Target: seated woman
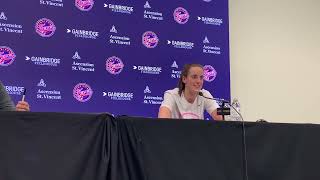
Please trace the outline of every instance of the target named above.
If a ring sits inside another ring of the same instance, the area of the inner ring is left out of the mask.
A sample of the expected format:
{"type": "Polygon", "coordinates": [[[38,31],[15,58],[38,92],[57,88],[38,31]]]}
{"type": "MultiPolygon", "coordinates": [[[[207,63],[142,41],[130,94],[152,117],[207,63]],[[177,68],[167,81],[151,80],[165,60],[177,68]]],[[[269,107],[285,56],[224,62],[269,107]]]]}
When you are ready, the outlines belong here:
{"type": "Polygon", "coordinates": [[[158,117],[161,118],[189,119],[204,119],[204,109],[211,115],[214,120],[222,120],[222,116],[217,114],[217,109],[219,106],[215,100],[204,98],[206,97],[213,98],[209,91],[202,89],[203,85],[203,66],[199,64],[187,64],[182,71],[180,79],[179,78],[178,88],[166,91],[164,94],[164,99],[160,107],[158,117]],[[198,95],[200,91],[204,95],[202,96],[198,95]]]}
{"type": "Polygon", "coordinates": [[[14,103],[12,102],[10,97],[6,91],[1,81],[0,82],[0,111],[30,111],[30,107],[28,103],[25,101],[19,101],[16,106],[17,107],[14,107],[14,103]]]}

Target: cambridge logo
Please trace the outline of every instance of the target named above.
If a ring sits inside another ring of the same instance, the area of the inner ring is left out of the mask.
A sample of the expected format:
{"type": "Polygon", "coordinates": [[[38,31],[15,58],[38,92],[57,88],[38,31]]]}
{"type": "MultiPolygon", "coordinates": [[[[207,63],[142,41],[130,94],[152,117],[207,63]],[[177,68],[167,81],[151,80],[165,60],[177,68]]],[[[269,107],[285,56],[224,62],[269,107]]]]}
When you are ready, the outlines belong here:
{"type": "Polygon", "coordinates": [[[175,21],[180,24],[184,24],[188,22],[190,16],[189,15],[188,11],[185,9],[181,7],[179,7],[175,9],[173,14],[174,18],[175,21]]]}
{"type": "Polygon", "coordinates": [[[155,48],[157,45],[159,41],[159,39],[155,33],[151,31],[149,31],[145,32],[142,36],[142,42],[145,47],[150,48],[155,48]]]}
{"type": "Polygon", "coordinates": [[[35,29],[38,34],[42,37],[51,37],[54,33],[56,29],[56,26],[54,24],[51,20],[46,18],[43,18],[41,19],[36,22],[35,29]]]}
{"type": "Polygon", "coordinates": [[[73,97],[77,100],[81,102],[85,102],[89,100],[90,100],[91,96],[92,98],[93,91],[89,85],[85,83],[80,83],[76,85],[73,90],[73,97]]]}
{"type": "Polygon", "coordinates": [[[106,61],[106,70],[110,73],[115,75],[121,73],[122,69],[123,71],[124,65],[121,59],[115,56],[111,56],[113,57],[109,57],[106,61]]]}
{"type": "Polygon", "coordinates": [[[9,47],[1,46],[0,47],[0,66],[8,66],[12,64],[15,59],[16,55],[15,54],[9,47]]]}
{"type": "Polygon", "coordinates": [[[87,11],[91,10],[94,4],[94,1],[92,0],[75,0],[75,5],[79,10],[83,11],[87,11]]]}
{"type": "Polygon", "coordinates": [[[217,71],[210,65],[206,65],[203,67],[204,71],[204,80],[209,82],[213,81],[216,77],[217,75],[217,71]]]}

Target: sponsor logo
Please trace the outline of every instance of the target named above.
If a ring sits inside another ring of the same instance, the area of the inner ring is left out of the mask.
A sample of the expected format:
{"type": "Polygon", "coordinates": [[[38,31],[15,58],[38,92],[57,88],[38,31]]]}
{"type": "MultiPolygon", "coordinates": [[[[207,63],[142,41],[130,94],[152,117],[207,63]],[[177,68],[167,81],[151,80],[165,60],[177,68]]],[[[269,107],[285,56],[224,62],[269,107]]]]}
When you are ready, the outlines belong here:
{"type": "Polygon", "coordinates": [[[161,67],[147,66],[133,66],[133,69],[136,70],[137,70],[144,74],[160,74],[162,70],[162,68],[161,67]]]}
{"type": "MultiPolygon", "coordinates": [[[[121,36],[113,35],[111,34],[110,36],[109,43],[112,44],[125,45],[130,46],[131,42],[130,43],[130,38],[126,36],[121,36]]],[[[118,33],[117,28],[116,30],[115,26],[112,26],[111,30],[109,31],[113,33],[118,33]]]]}
{"type": "MultiPolygon", "coordinates": [[[[60,100],[62,99],[61,92],[57,90],[38,89],[36,96],[37,96],[37,99],[56,100],[60,100]]],[[[38,87],[42,87],[45,88],[47,86],[43,79],[41,79],[39,83],[37,85],[38,87]]]]}
{"type": "Polygon", "coordinates": [[[143,104],[154,105],[160,105],[162,103],[163,99],[163,97],[157,96],[153,96],[151,95],[151,91],[148,85],[145,89],[144,92],[145,96],[144,94],[143,104]]]}
{"type": "Polygon", "coordinates": [[[150,94],[151,92],[150,88],[148,87],[150,86],[146,86],[145,90],[144,91],[145,94],[150,94]]]}
{"type": "Polygon", "coordinates": [[[106,4],[105,2],[104,7],[104,8],[108,8],[113,12],[117,13],[132,14],[134,10],[134,8],[130,6],[119,5],[111,4],[106,4]]]}
{"type": "MultiPolygon", "coordinates": [[[[161,12],[146,10],[144,10],[144,18],[147,19],[162,21],[163,19],[163,14],[161,12]]],[[[151,7],[148,1],[147,0],[144,6],[145,9],[151,9],[151,7]]]]}
{"type": "Polygon", "coordinates": [[[71,29],[67,29],[67,33],[71,33],[77,38],[92,39],[97,39],[98,35],[99,37],[99,32],[85,30],[71,29]]]}
{"type": "Polygon", "coordinates": [[[171,40],[167,40],[167,44],[170,45],[172,45],[172,47],[182,49],[193,49],[194,47],[194,43],[192,42],[181,41],[171,40]]]}
{"type": "Polygon", "coordinates": [[[4,12],[1,12],[0,15],[0,20],[7,20],[7,18],[4,12]]]}
{"type": "Polygon", "coordinates": [[[217,71],[210,65],[206,65],[203,67],[204,73],[204,80],[210,82],[211,82],[215,79],[217,75],[217,71]]]}
{"type": "Polygon", "coordinates": [[[73,61],[72,66],[72,71],[78,71],[89,72],[93,72],[95,71],[94,64],[90,63],[85,62],[87,63],[73,61]]]}
{"type": "MultiPolygon", "coordinates": [[[[23,33],[22,27],[23,26],[18,24],[2,23],[0,21],[0,32],[14,33],[21,34],[23,33]]],[[[2,20],[7,21],[8,19],[4,12],[1,12],[0,15],[0,20],[2,20]]]]}
{"type": "Polygon", "coordinates": [[[93,92],[92,88],[87,84],[85,83],[80,83],[76,85],[73,90],[73,97],[80,102],[85,102],[90,100],[92,96],[93,92]]]}
{"type": "Polygon", "coordinates": [[[36,85],[39,87],[46,87],[46,84],[43,79],[40,79],[39,83],[36,85]]]}
{"type": "Polygon", "coordinates": [[[94,2],[93,0],[75,0],[75,5],[79,10],[84,11],[89,11],[93,8],[94,2]]]}
{"type": "Polygon", "coordinates": [[[171,68],[171,78],[174,79],[179,79],[181,75],[181,71],[177,70],[179,67],[177,63],[175,62],[177,61],[173,61],[172,65],[171,66],[172,70],[171,68]]]}
{"type": "Polygon", "coordinates": [[[150,8],[148,9],[152,8],[151,7],[148,1],[146,1],[144,7],[146,9],[150,8]]]}
{"type": "Polygon", "coordinates": [[[72,59],[76,59],[80,60],[81,58],[78,52],[76,51],[72,58],[72,59]]]}
{"type": "Polygon", "coordinates": [[[175,60],[171,66],[173,68],[179,69],[177,68],[179,68],[177,63],[176,62],[175,60]]]}
{"type": "Polygon", "coordinates": [[[109,57],[106,61],[106,70],[110,73],[114,75],[121,73],[122,69],[123,71],[124,65],[121,59],[115,56],[111,56],[113,57],[109,57]]]}
{"type": "Polygon", "coordinates": [[[113,91],[109,91],[107,92],[103,92],[103,97],[107,97],[111,99],[109,100],[120,101],[131,101],[133,99],[134,95],[134,93],[130,92],[123,92],[113,91]]]}
{"type": "Polygon", "coordinates": [[[36,65],[47,66],[52,66],[57,67],[60,63],[61,60],[58,58],[42,57],[30,56],[32,57],[26,56],[25,55],[25,59],[26,61],[30,61],[32,62],[36,65]]]}
{"type": "Polygon", "coordinates": [[[53,22],[54,21],[50,21],[52,20],[45,18],[43,18],[41,19],[36,22],[35,29],[38,34],[42,37],[50,37],[55,33],[56,27],[53,22]]]}
{"type": "Polygon", "coordinates": [[[184,24],[188,22],[190,16],[187,10],[181,7],[179,7],[175,9],[173,13],[174,19],[177,23],[182,24],[184,24]]]}
{"type": "Polygon", "coordinates": [[[206,35],[205,38],[203,41],[204,45],[205,44],[211,43],[210,42],[207,37],[206,35]]]}
{"type": "Polygon", "coordinates": [[[7,66],[11,65],[14,61],[16,57],[16,56],[12,49],[8,47],[4,46],[0,46],[0,66],[7,66]]]}
{"type": "Polygon", "coordinates": [[[163,20],[163,16],[162,13],[153,11],[149,11],[145,10],[144,13],[144,18],[147,19],[162,21],[163,20]]]}
{"type": "Polygon", "coordinates": [[[40,4],[43,5],[51,6],[58,7],[63,7],[63,0],[40,0],[40,4]]]}
{"type": "MultiPolygon", "coordinates": [[[[72,71],[78,71],[89,72],[93,72],[95,71],[94,64],[86,62],[81,62],[73,61],[72,66],[72,71]]],[[[72,58],[72,59],[77,60],[81,60],[81,58],[78,52],[76,51],[72,58]]]]}
{"type": "Polygon", "coordinates": [[[24,87],[16,86],[5,86],[5,88],[8,94],[13,95],[22,95],[23,93],[25,88],[24,87]]]}
{"type": "Polygon", "coordinates": [[[152,31],[149,31],[145,32],[142,36],[142,43],[145,47],[150,48],[155,48],[157,45],[159,41],[159,39],[157,35],[153,32],[152,31]]]}
{"type": "Polygon", "coordinates": [[[113,25],[111,29],[110,30],[111,33],[117,33],[118,32],[114,25],[113,25]]]}
{"type": "MultiPolygon", "coordinates": [[[[95,71],[94,64],[86,62],[81,62],[73,61],[72,66],[72,71],[78,71],[89,72],[93,72],[95,71]]],[[[78,52],[76,51],[72,58],[72,59],[76,60],[80,60],[81,58],[78,52]]]]}
{"type": "Polygon", "coordinates": [[[214,25],[221,26],[223,22],[223,20],[218,18],[206,17],[199,17],[198,15],[197,20],[200,21],[201,21],[205,24],[210,25],[214,25]]]}
{"type": "Polygon", "coordinates": [[[208,54],[215,54],[220,55],[221,53],[221,48],[217,46],[212,46],[208,45],[210,44],[209,38],[208,40],[207,35],[203,41],[204,45],[203,46],[203,53],[208,54]]]}

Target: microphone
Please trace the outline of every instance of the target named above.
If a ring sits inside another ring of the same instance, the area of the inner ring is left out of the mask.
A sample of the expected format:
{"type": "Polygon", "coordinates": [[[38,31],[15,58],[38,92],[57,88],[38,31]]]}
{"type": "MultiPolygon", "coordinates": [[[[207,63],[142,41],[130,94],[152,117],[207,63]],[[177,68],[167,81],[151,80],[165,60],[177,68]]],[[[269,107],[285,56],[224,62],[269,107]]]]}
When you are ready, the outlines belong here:
{"type": "Polygon", "coordinates": [[[231,104],[230,101],[220,98],[212,98],[204,96],[204,95],[200,90],[199,95],[200,96],[201,96],[207,99],[211,99],[212,100],[224,102],[230,104],[231,104]]]}
{"type": "Polygon", "coordinates": [[[207,99],[218,101],[221,101],[222,103],[222,108],[219,109],[218,107],[217,112],[220,111],[220,114],[217,115],[222,115],[224,120],[224,116],[226,115],[230,115],[230,108],[224,108],[224,104],[228,104],[240,117],[243,122],[244,122],[243,118],[240,112],[234,107],[230,101],[220,98],[212,98],[204,96],[203,92],[199,91],[199,96],[201,96],[207,99]],[[221,112],[222,111],[224,112],[221,112]]]}
{"type": "Polygon", "coordinates": [[[229,101],[223,99],[217,98],[213,98],[204,96],[204,95],[200,90],[199,95],[200,96],[201,96],[207,99],[213,100],[215,101],[217,100],[222,102],[222,106],[218,108],[217,109],[217,113],[218,115],[222,115],[222,119],[225,120],[225,115],[230,115],[230,108],[225,107],[225,105],[226,103],[230,105],[229,101]]]}

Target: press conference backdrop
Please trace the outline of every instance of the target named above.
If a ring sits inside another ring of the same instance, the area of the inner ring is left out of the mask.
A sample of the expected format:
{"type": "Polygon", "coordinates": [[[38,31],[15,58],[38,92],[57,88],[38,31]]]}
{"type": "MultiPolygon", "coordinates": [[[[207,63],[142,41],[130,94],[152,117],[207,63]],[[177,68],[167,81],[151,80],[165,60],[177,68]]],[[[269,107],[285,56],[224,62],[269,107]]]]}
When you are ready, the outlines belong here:
{"type": "Polygon", "coordinates": [[[155,117],[163,97],[163,91],[176,87],[184,63],[199,63],[204,65],[205,79],[204,88],[212,92],[215,97],[230,99],[229,41],[228,0],[168,1],[153,0],[145,1],[113,0],[104,1],[92,0],[35,0],[31,1],[9,0],[3,0],[0,7],[0,72],[1,80],[5,85],[8,92],[15,102],[20,99],[24,89],[27,88],[27,98],[33,111],[84,112],[110,112],[116,115],[128,114],[133,115],[155,117]]]}

